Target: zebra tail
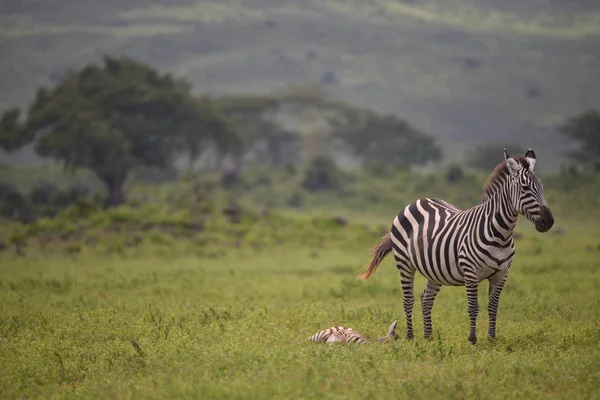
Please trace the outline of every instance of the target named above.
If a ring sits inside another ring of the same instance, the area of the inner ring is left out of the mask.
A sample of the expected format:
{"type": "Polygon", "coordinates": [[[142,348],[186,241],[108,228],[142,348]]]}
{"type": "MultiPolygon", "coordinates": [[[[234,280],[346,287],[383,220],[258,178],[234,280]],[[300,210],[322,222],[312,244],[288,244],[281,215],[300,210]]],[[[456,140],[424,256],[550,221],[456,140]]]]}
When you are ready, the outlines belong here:
{"type": "Polygon", "coordinates": [[[368,265],[363,273],[359,277],[359,279],[366,280],[374,273],[376,269],[387,255],[391,252],[392,248],[392,244],[391,233],[388,232],[387,234],[383,236],[379,242],[375,245],[371,251],[374,257],[368,265]]]}

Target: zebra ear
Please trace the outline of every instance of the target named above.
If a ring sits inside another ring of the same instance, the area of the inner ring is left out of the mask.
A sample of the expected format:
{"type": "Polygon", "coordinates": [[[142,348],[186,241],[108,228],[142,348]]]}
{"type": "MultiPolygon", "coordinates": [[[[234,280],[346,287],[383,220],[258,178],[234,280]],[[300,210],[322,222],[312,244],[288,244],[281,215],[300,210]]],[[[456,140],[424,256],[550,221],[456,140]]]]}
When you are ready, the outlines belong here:
{"type": "Polygon", "coordinates": [[[533,150],[532,149],[528,149],[525,154],[525,159],[528,161],[529,165],[529,170],[533,172],[536,161],[536,156],[533,150]]]}
{"type": "Polygon", "coordinates": [[[505,160],[508,160],[510,157],[507,152],[505,148],[504,149],[504,156],[505,160]]]}
{"type": "Polygon", "coordinates": [[[516,176],[521,166],[516,160],[512,158],[508,158],[506,161],[507,166],[510,174],[514,176],[516,176]]]}

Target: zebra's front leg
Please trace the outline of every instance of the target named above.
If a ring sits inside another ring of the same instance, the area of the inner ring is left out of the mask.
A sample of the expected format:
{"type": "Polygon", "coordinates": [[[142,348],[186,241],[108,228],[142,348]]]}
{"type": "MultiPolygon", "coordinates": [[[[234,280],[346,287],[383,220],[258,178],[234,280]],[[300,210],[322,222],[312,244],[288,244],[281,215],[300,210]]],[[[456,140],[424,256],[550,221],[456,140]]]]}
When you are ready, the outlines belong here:
{"type": "Polygon", "coordinates": [[[432,308],[434,304],[435,299],[441,287],[441,285],[428,280],[424,289],[421,295],[421,305],[423,317],[424,327],[424,339],[432,339],[432,329],[431,314],[432,308]]]}
{"type": "Polygon", "coordinates": [[[476,323],[479,310],[478,297],[478,283],[473,281],[466,281],[465,284],[467,293],[468,311],[470,322],[470,331],[468,339],[471,344],[475,345],[477,341],[476,323]]]}
{"type": "Polygon", "coordinates": [[[489,303],[488,307],[489,321],[489,327],[488,334],[491,339],[495,339],[496,335],[496,320],[499,302],[499,299],[505,283],[508,277],[508,269],[505,273],[500,272],[495,275],[489,279],[489,303]]]}
{"type": "Polygon", "coordinates": [[[401,277],[401,284],[403,292],[403,302],[404,310],[406,318],[406,338],[409,340],[413,339],[414,337],[412,322],[412,314],[414,303],[414,295],[413,291],[414,283],[414,275],[415,271],[407,269],[399,266],[401,277]]]}

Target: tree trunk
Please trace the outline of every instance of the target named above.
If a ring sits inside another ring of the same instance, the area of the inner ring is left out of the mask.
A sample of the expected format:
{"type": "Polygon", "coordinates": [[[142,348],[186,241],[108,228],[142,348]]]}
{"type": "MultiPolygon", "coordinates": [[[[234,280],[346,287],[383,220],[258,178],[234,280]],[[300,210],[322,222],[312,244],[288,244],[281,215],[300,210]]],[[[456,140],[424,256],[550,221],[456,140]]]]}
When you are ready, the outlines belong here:
{"type": "Polygon", "coordinates": [[[117,207],[125,202],[124,184],[126,176],[126,173],[116,173],[112,174],[107,174],[100,177],[107,187],[108,193],[108,197],[106,203],[107,207],[112,208],[117,207]]]}

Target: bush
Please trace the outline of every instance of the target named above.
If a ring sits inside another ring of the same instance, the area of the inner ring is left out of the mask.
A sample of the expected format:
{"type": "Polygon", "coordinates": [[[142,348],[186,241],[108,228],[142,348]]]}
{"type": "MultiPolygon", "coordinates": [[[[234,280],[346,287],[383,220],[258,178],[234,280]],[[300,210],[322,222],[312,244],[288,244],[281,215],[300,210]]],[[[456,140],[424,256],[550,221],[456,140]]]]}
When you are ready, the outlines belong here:
{"type": "Polygon", "coordinates": [[[79,200],[89,196],[90,192],[89,188],[84,184],[78,183],[70,185],[67,189],[58,191],[55,196],[52,205],[59,209],[63,209],[68,207],[73,204],[79,200]]]}
{"type": "Polygon", "coordinates": [[[334,189],[339,187],[341,183],[341,175],[335,163],[331,158],[323,156],[315,156],[309,163],[305,171],[302,186],[307,190],[311,192],[334,189]]]}
{"type": "Polygon", "coordinates": [[[54,203],[58,190],[55,184],[44,180],[43,180],[36,183],[31,190],[28,195],[31,202],[37,205],[50,205],[54,203]]]}
{"type": "Polygon", "coordinates": [[[66,189],[67,197],[69,201],[69,204],[73,204],[80,200],[87,198],[90,195],[91,191],[87,185],[78,181],[77,183],[72,184],[66,189]]]}
{"type": "Polygon", "coordinates": [[[91,201],[83,199],[78,199],[75,203],[61,213],[61,216],[71,219],[82,219],[87,218],[96,213],[101,211],[101,207],[97,204],[91,201]]]}
{"type": "Polygon", "coordinates": [[[27,199],[20,193],[17,190],[14,186],[4,181],[0,181],[0,216],[12,219],[22,219],[30,216],[33,214],[31,205],[27,199]]]}
{"type": "Polygon", "coordinates": [[[290,197],[288,198],[287,202],[288,206],[295,208],[301,208],[304,202],[304,196],[301,190],[297,189],[298,190],[294,190],[290,197]]]}
{"type": "Polygon", "coordinates": [[[221,175],[220,183],[222,187],[226,189],[230,189],[243,183],[243,175],[238,171],[233,169],[225,172],[221,175]]]}
{"type": "Polygon", "coordinates": [[[452,163],[448,168],[445,175],[446,175],[446,181],[450,183],[455,183],[460,181],[464,179],[465,175],[463,168],[458,164],[456,163],[452,163]]]}
{"type": "Polygon", "coordinates": [[[272,184],[272,177],[267,173],[269,172],[262,172],[264,173],[257,174],[257,175],[252,183],[251,187],[268,186],[272,184]]]}

